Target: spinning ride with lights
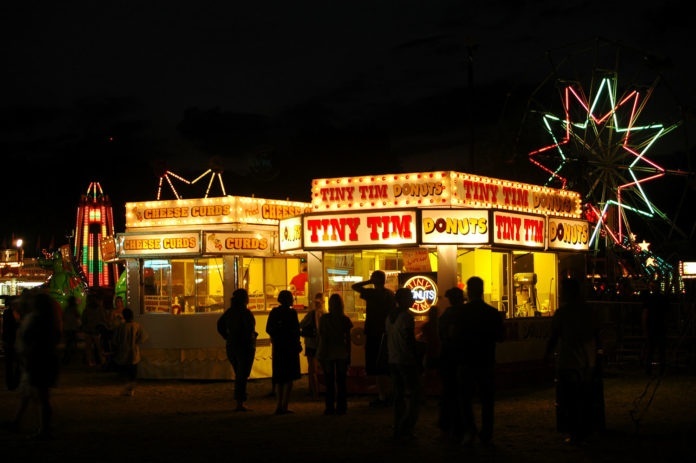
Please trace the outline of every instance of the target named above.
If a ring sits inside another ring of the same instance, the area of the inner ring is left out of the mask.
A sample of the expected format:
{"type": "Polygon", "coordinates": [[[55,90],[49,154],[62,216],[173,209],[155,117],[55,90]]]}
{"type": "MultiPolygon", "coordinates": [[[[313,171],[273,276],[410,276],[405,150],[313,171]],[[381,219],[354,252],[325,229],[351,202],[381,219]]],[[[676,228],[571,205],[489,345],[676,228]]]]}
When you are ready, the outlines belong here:
{"type": "Polygon", "coordinates": [[[552,63],[552,73],[533,95],[526,116],[530,123],[539,124],[549,143],[528,152],[528,161],[547,175],[545,185],[577,191],[583,195],[585,215],[593,227],[589,245],[597,254],[601,251],[633,256],[634,267],[644,277],[662,277],[673,270],[672,265],[652,252],[646,238],[660,242],[674,238],[687,240],[687,235],[672,218],[679,215],[687,191],[689,172],[687,154],[680,154],[687,162],[671,169],[674,156],[659,149],[682,124],[681,113],[665,113],[664,117],[674,117],[669,123],[658,122],[651,105],[663,77],[659,71],[648,80],[640,71],[625,81],[619,71],[623,48],[614,44],[599,42],[592,47],[567,56],[556,64],[552,63]],[[650,197],[660,182],[659,188],[671,190],[672,215],[660,209],[650,197]],[[560,108],[551,110],[540,107],[539,102],[551,97],[553,91],[560,97],[560,108]],[[589,72],[579,72],[574,68],[588,52],[594,65],[589,72]]]}

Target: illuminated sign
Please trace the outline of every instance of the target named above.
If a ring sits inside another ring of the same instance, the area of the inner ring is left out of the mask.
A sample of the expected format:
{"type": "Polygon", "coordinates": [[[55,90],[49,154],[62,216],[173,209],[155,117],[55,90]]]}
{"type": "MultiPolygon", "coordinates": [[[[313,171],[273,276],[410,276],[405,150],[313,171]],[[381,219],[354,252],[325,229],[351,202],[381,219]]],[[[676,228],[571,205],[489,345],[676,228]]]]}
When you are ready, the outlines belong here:
{"type": "Polygon", "coordinates": [[[366,209],[400,207],[429,206],[445,206],[450,204],[450,180],[448,172],[430,172],[432,173],[393,174],[313,180],[312,185],[313,208],[318,211],[326,211],[334,209],[366,209]]]}
{"type": "Polygon", "coordinates": [[[126,228],[134,228],[160,226],[200,225],[210,225],[232,223],[240,223],[277,225],[279,220],[299,215],[310,210],[311,205],[306,203],[255,198],[227,196],[223,197],[137,202],[126,203],[126,228]]]}
{"type": "Polygon", "coordinates": [[[0,251],[0,262],[19,262],[19,250],[17,249],[4,249],[0,251]]]}
{"type": "Polygon", "coordinates": [[[200,232],[189,232],[187,233],[169,233],[147,234],[133,233],[117,234],[116,238],[119,257],[161,256],[168,255],[201,255],[201,243],[200,232]]]}
{"type": "Polygon", "coordinates": [[[493,222],[492,239],[494,244],[507,245],[513,245],[531,248],[544,248],[545,242],[545,217],[539,216],[535,216],[494,211],[493,214],[493,222]]]}
{"type": "Polygon", "coordinates": [[[548,223],[548,247],[551,249],[556,249],[584,251],[589,249],[589,226],[588,221],[554,218],[549,218],[548,223]]]}
{"type": "Polygon", "coordinates": [[[452,184],[455,190],[452,196],[459,199],[462,205],[471,207],[495,209],[500,209],[561,217],[572,217],[579,218],[582,212],[581,199],[579,193],[563,190],[467,174],[453,174],[452,184]]]}
{"type": "Polygon", "coordinates": [[[423,275],[417,275],[419,276],[414,276],[405,281],[403,287],[411,290],[414,300],[414,304],[409,309],[417,314],[425,314],[431,307],[437,303],[437,293],[438,295],[437,285],[433,279],[423,275]]]}
{"type": "Polygon", "coordinates": [[[340,210],[427,207],[451,207],[455,206],[480,209],[495,209],[559,217],[580,218],[582,213],[581,197],[579,193],[570,191],[450,171],[374,175],[358,177],[326,178],[312,180],[312,208],[317,212],[326,212],[340,210]]]}
{"type": "Polygon", "coordinates": [[[116,241],[113,236],[104,236],[101,241],[100,246],[102,257],[105,262],[114,262],[117,258],[116,241]]]}
{"type": "Polygon", "coordinates": [[[359,213],[308,215],[303,216],[303,232],[304,249],[315,249],[366,246],[389,246],[412,245],[417,244],[416,219],[416,210],[383,210],[370,213],[359,213]]]}
{"type": "Polygon", "coordinates": [[[272,242],[272,238],[270,233],[248,233],[240,232],[236,233],[218,232],[206,232],[204,235],[204,252],[212,254],[219,253],[242,252],[246,253],[251,252],[264,252],[270,249],[272,242]]]}
{"type": "Polygon", "coordinates": [[[679,268],[680,274],[683,279],[696,279],[696,261],[679,261],[679,268]]]}
{"type": "Polygon", "coordinates": [[[280,220],[278,230],[279,228],[279,249],[281,252],[300,249],[302,248],[302,218],[298,216],[292,218],[280,220]]]}
{"type": "Polygon", "coordinates": [[[421,235],[423,244],[468,244],[473,245],[488,244],[490,240],[490,225],[489,214],[488,210],[474,209],[461,210],[453,209],[423,209],[421,213],[421,235]]]}

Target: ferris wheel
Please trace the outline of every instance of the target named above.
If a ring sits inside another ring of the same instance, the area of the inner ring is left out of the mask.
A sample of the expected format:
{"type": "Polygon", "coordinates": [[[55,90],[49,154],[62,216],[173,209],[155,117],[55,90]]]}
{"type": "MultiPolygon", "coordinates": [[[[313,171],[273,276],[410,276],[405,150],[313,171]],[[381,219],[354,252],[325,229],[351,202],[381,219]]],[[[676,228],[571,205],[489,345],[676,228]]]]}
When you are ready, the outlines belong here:
{"type": "Polygon", "coordinates": [[[686,198],[694,190],[694,174],[689,156],[688,130],[682,104],[667,80],[669,62],[620,44],[601,39],[548,52],[551,71],[533,93],[524,116],[522,129],[536,138],[528,145],[527,160],[542,177],[545,185],[579,192],[583,196],[585,217],[591,224],[590,246],[595,252],[606,251],[632,255],[643,275],[665,274],[673,268],[657,251],[667,249],[666,243],[690,240],[689,231],[679,220],[692,209],[686,198]]]}

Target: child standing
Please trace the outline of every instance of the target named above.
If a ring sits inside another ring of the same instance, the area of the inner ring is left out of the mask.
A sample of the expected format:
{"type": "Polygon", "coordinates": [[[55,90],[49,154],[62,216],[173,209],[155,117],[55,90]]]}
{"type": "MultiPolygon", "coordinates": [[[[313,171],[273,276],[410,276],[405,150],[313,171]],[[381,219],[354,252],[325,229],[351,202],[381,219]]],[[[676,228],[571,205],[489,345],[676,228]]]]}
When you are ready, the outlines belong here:
{"type": "Polygon", "coordinates": [[[125,307],[122,313],[124,322],[117,327],[114,336],[114,345],[115,351],[114,358],[114,362],[125,375],[128,381],[122,395],[127,396],[133,396],[137,377],[137,366],[141,360],[140,347],[142,343],[146,340],[146,336],[141,325],[134,321],[134,315],[132,309],[125,307]]]}

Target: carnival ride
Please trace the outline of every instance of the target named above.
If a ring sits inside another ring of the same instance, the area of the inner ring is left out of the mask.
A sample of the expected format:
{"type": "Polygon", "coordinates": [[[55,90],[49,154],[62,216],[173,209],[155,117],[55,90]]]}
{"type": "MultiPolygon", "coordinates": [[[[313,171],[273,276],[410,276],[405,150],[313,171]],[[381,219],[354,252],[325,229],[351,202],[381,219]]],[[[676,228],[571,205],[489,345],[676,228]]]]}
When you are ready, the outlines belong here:
{"type": "Polygon", "coordinates": [[[591,224],[590,247],[594,254],[609,253],[615,257],[624,274],[655,279],[669,278],[674,271],[679,252],[674,244],[692,242],[694,231],[684,227],[685,213],[690,211],[686,196],[693,191],[694,172],[690,161],[687,121],[678,97],[666,79],[668,61],[614,42],[599,39],[589,43],[565,47],[548,53],[552,71],[531,95],[521,129],[542,134],[547,143],[528,152],[528,161],[546,176],[545,185],[576,191],[583,195],[585,216],[591,224]],[[663,210],[656,204],[655,197],[668,208],[663,210]]]}
{"type": "Polygon", "coordinates": [[[90,288],[98,287],[103,288],[114,286],[119,277],[119,271],[118,264],[107,258],[102,248],[105,241],[114,236],[115,229],[112,204],[109,196],[104,193],[99,182],[91,182],[87,189],[86,193],[82,195],[78,207],[77,212],[73,251],[85,276],[87,283],[90,288]]]}

